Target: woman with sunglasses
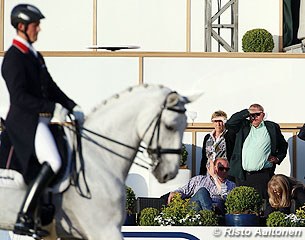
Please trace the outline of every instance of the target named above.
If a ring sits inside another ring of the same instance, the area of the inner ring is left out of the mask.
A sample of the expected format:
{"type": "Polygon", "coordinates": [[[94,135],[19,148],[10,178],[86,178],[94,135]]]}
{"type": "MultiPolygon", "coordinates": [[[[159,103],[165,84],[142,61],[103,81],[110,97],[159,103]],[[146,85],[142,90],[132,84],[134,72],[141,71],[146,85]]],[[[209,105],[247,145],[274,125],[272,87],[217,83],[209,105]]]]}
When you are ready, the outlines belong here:
{"type": "Polygon", "coordinates": [[[277,174],[272,177],[268,183],[268,191],[270,207],[265,210],[265,215],[267,215],[274,211],[279,211],[283,212],[287,214],[291,213],[295,213],[296,209],[304,205],[305,201],[305,188],[304,184],[292,177],[289,177],[282,174],[277,174]]]}
{"type": "Polygon", "coordinates": [[[235,140],[235,133],[225,128],[225,124],[227,119],[227,115],[223,110],[219,110],[212,113],[211,120],[213,124],[214,129],[210,133],[206,135],[203,141],[202,150],[202,156],[200,170],[199,175],[203,175],[207,174],[207,168],[209,167],[210,163],[216,161],[214,160],[221,157],[230,160],[234,146],[235,140]]]}

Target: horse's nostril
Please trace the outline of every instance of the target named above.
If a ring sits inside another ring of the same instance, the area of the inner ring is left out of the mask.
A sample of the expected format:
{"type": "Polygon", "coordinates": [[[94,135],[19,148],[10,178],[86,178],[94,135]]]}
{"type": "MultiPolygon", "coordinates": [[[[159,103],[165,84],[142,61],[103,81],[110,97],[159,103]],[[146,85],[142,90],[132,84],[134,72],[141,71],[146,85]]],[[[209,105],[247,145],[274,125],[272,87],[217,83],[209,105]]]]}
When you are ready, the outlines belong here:
{"type": "Polygon", "coordinates": [[[168,174],[164,175],[164,180],[165,182],[168,178],[168,174]]]}

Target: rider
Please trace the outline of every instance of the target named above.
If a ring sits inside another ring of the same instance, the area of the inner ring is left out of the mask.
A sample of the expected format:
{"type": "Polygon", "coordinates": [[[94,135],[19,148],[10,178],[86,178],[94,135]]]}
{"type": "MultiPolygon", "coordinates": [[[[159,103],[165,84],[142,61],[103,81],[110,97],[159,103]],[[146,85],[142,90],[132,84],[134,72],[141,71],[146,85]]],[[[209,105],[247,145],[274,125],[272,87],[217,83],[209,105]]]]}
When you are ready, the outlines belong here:
{"type": "Polygon", "coordinates": [[[11,16],[11,24],[16,30],[17,34],[13,41],[12,45],[5,54],[2,66],[2,75],[6,83],[10,97],[10,106],[5,123],[5,130],[13,146],[17,157],[20,161],[22,167],[23,173],[33,171],[33,167],[30,163],[31,156],[35,155],[40,164],[40,168],[30,184],[27,191],[19,212],[14,228],[15,234],[45,236],[48,232],[41,229],[35,218],[36,206],[41,194],[61,167],[61,159],[53,136],[48,126],[52,118],[58,121],[64,121],[68,113],[72,113],[77,121],[82,124],[84,119],[84,115],[79,106],[64,93],[55,83],[47,70],[44,59],[40,53],[34,49],[33,44],[37,39],[38,34],[40,30],[40,20],[45,18],[38,8],[32,5],[26,4],[19,4],[12,9],[11,16]]]}

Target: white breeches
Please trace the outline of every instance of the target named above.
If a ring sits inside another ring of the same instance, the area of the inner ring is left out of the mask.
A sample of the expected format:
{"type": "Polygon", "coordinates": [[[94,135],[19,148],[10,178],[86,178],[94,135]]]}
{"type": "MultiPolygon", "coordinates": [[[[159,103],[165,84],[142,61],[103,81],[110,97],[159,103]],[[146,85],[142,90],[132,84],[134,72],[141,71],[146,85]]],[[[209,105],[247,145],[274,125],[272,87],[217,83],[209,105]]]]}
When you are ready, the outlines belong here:
{"type": "Polygon", "coordinates": [[[50,165],[54,173],[58,173],[59,170],[61,166],[61,158],[59,153],[53,136],[48,126],[50,119],[48,118],[40,117],[39,120],[36,132],[34,145],[35,143],[35,152],[38,159],[39,163],[43,164],[44,162],[48,162],[50,165]]]}

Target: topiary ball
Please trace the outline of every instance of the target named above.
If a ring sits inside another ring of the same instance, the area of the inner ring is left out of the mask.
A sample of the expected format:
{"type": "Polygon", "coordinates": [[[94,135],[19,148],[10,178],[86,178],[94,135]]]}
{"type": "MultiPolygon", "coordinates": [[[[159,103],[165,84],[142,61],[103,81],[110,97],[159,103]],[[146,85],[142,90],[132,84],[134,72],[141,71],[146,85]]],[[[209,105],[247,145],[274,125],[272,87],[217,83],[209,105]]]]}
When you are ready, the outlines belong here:
{"type": "Polygon", "coordinates": [[[157,226],[158,224],[155,220],[155,219],[158,215],[159,214],[159,210],[155,208],[151,208],[151,207],[149,208],[144,208],[140,213],[140,218],[139,225],[142,226],[157,226]]]}
{"type": "Polygon", "coordinates": [[[262,204],[262,200],[259,194],[253,187],[244,186],[240,186],[235,188],[228,194],[228,195],[225,202],[226,210],[227,214],[258,214],[261,208],[262,204]]]}
{"type": "Polygon", "coordinates": [[[283,213],[279,211],[276,211],[269,214],[266,220],[266,226],[269,227],[289,227],[290,225],[288,220],[284,218],[287,216],[283,213]]]}
{"type": "Polygon", "coordinates": [[[242,50],[245,52],[272,52],[272,51],[274,47],[274,41],[272,36],[270,32],[269,32],[265,29],[257,28],[259,29],[254,29],[247,31],[244,35],[242,39],[242,50]]]}
{"type": "Polygon", "coordinates": [[[219,225],[217,216],[216,215],[214,211],[210,210],[203,210],[199,211],[199,213],[201,218],[200,221],[201,219],[200,225],[203,226],[217,226],[219,225]]]}

